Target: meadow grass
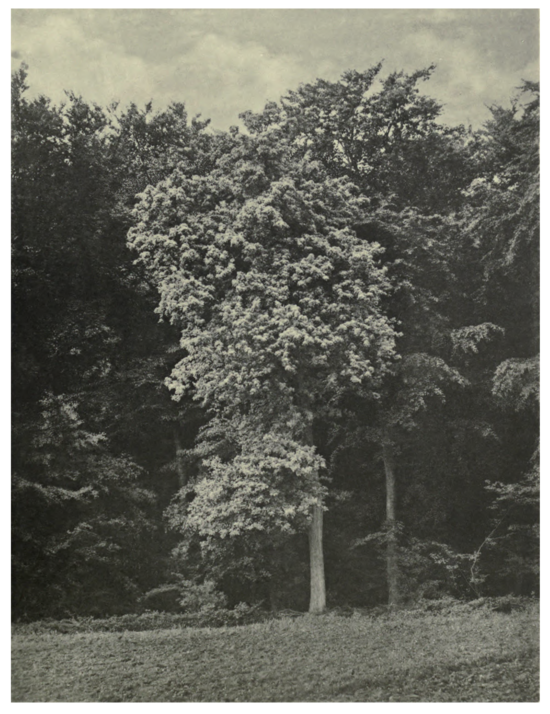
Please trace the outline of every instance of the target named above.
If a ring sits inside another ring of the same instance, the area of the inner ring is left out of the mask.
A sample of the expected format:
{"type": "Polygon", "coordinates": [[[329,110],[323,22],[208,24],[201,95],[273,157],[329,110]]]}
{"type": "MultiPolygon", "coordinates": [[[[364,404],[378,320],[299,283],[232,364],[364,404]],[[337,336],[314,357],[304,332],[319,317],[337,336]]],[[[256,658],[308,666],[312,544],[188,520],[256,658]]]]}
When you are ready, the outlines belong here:
{"type": "Polygon", "coordinates": [[[231,628],[198,628],[129,632],[14,634],[12,650],[12,701],[19,702],[420,702],[530,702],[538,700],[539,618],[535,603],[523,610],[505,613],[484,609],[461,608],[438,612],[407,610],[373,617],[357,613],[351,617],[330,615],[289,618],[231,628]]]}

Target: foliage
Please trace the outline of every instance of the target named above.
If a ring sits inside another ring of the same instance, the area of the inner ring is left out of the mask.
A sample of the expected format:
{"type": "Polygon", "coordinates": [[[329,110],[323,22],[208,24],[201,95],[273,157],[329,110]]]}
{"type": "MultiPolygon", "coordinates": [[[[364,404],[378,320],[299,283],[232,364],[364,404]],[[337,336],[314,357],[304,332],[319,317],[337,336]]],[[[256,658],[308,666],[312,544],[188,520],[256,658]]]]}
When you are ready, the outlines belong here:
{"type": "Polygon", "coordinates": [[[540,487],[539,454],[537,449],[531,460],[531,467],[521,479],[515,482],[506,484],[498,481],[486,483],[486,490],[494,496],[491,508],[493,513],[492,530],[476,551],[471,570],[472,583],[477,591],[493,593],[503,591],[511,591],[517,594],[538,592],[540,569],[540,487]]]}
{"type": "Polygon", "coordinates": [[[206,619],[210,616],[214,619],[219,611],[225,610],[227,606],[227,599],[223,593],[216,589],[216,584],[211,580],[206,579],[199,583],[195,581],[185,579],[181,576],[174,573],[172,583],[165,584],[153,589],[144,595],[141,602],[143,606],[150,608],[152,603],[159,602],[165,605],[162,609],[189,614],[196,614],[206,619]],[[165,607],[168,601],[169,606],[165,607]]]}
{"type": "Polygon", "coordinates": [[[391,461],[396,495],[395,533],[405,599],[423,596],[538,592],[539,214],[539,87],[527,81],[509,107],[491,107],[491,119],[480,133],[441,124],[439,104],[420,90],[436,69],[383,74],[382,64],[364,71],[348,71],[337,81],[318,80],[290,92],[258,113],[244,112],[245,131],[216,132],[177,102],[158,112],[151,105],[101,108],[70,92],[61,106],[44,97],[28,100],[26,66],[12,75],[12,294],[13,614],[22,618],[132,612],[150,606],[204,625],[238,621],[239,603],[305,610],[307,545],[303,536],[313,503],[324,502],[328,604],[350,608],[382,603],[387,586],[382,560],[388,545],[385,468],[391,461]]]}
{"type": "Polygon", "coordinates": [[[491,323],[484,323],[477,325],[471,325],[455,329],[451,333],[451,338],[454,355],[475,355],[479,353],[480,348],[504,334],[504,329],[491,323]]]}
{"type": "Polygon", "coordinates": [[[381,309],[381,301],[388,286],[383,269],[376,264],[380,248],[359,238],[353,229],[367,207],[349,182],[329,177],[318,163],[295,158],[283,135],[273,130],[252,138],[235,136],[230,154],[222,157],[208,177],[187,177],[177,171],[165,182],[145,192],[135,212],[136,225],[130,232],[130,243],[160,291],[159,311],[182,329],[181,347],[187,352],[167,382],[178,399],[188,392],[211,411],[212,419],[199,438],[200,476],[181,494],[168,512],[171,523],[185,533],[200,535],[202,553],[214,550],[227,538],[245,538],[251,533],[291,532],[298,522],[306,523],[309,509],[324,494],[318,477],[325,464],[315,445],[315,423],[337,405],[342,393],[356,385],[376,386],[393,355],[394,331],[381,309]]]}
{"type": "Polygon", "coordinates": [[[539,391],[540,371],[538,355],[531,358],[514,358],[506,360],[499,365],[493,378],[493,395],[501,402],[509,406],[516,411],[537,408],[540,400],[539,391]]]}
{"type": "Polygon", "coordinates": [[[135,576],[137,554],[154,532],[151,508],[153,494],[139,485],[142,470],[127,456],[116,457],[106,448],[105,435],[90,433],[85,429],[74,402],[51,395],[42,400],[42,419],[26,443],[24,454],[14,463],[13,501],[14,611],[28,615],[89,613],[102,614],[124,610],[134,599],[139,586],[135,576]],[[29,581],[38,585],[29,589],[29,581]]]}
{"type": "MultiPolygon", "coordinates": [[[[165,149],[157,143],[156,168],[162,177],[171,165],[157,154],[169,153],[176,136],[181,149],[181,124],[185,119],[182,107],[154,116],[149,107],[141,124],[135,107],[115,122],[111,114],[68,92],[66,104],[55,106],[43,96],[30,101],[25,97],[27,72],[24,66],[12,76],[12,277],[13,320],[12,363],[14,506],[14,616],[96,612],[117,612],[134,607],[142,589],[151,587],[163,564],[157,553],[163,540],[159,519],[163,504],[154,504],[152,472],[173,459],[166,449],[165,423],[175,422],[178,415],[161,383],[172,359],[170,331],[160,329],[152,317],[151,288],[132,267],[125,246],[129,209],[121,210],[127,177],[137,175],[137,146],[129,142],[130,127],[139,122],[142,157],[148,161],[154,153],[146,132],[164,135],[165,149]]],[[[194,126],[186,140],[200,131],[194,126]]],[[[167,449],[174,449],[170,435],[167,449]]]]}
{"type": "Polygon", "coordinates": [[[15,635],[79,634],[102,633],[154,632],[161,630],[180,630],[190,628],[205,628],[234,627],[264,621],[268,614],[257,606],[251,606],[245,603],[240,603],[231,610],[224,607],[201,608],[194,612],[176,613],[148,610],[138,613],[131,613],[103,618],[83,617],[64,619],[48,619],[25,623],[17,623],[12,626],[15,635]]]}
{"type": "Polygon", "coordinates": [[[464,255],[469,262],[471,275],[476,275],[477,284],[474,288],[475,306],[489,321],[505,329],[504,353],[502,359],[532,357],[538,352],[539,258],[540,229],[539,224],[540,197],[539,184],[539,85],[526,82],[510,108],[492,107],[492,120],[486,124],[481,151],[480,172],[466,192],[462,215],[466,251],[464,255]]]}
{"type": "MultiPolygon", "coordinates": [[[[473,556],[459,553],[446,544],[419,538],[406,534],[403,524],[397,523],[391,530],[387,525],[380,531],[370,533],[366,536],[356,540],[353,548],[371,550],[378,554],[379,568],[382,563],[389,538],[395,535],[397,539],[396,553],[399,570],[400,589],[404,595],[403,599],[410,604],[424,599],[433,600],[471,596],[472,592],[469,584],[470,566],[473,556]]],[[[371,576],[376,577],[374,571],[371,576]]]]}
{"type": "Polygon", "coordinates": [[[392,355],[393,332],[378,309],[381,296],[387,288],[383,273],[376,266],[378,247],[359,240],[352,229],[365,207],[347,182],[326,178],[319,166],[307,162],[293,163],[287,149],[272,133],[251,143],[249,139],[236,140],[231,175],[223,164],[208,176],[188,179],[175,172],[167,182],[145,193],[136,212],[136,227],[130,232],[130,243],[160,289],[160,312],[182,327],[182,346],[188,354],[173,373],[170,385],[178,397],[192,385],[196,398],[212,408],[219,408],[264,393],[284,399],[298,387],[291,381],[299,376],[308,379],[302,390],[311,389],[314,405],[328,397],[338,380],[359,383],[365,378],[371,381],[392,355]],[[347,364],[337,362],[342,350],[346,350],[347,364]],[[243,386],[245,374],[252,387],[243,386]]]}
{"type": "Polygon", "coordinates": [[[436,122],[442,108],[436,101],[420,92],[418,85],[429,79],[434,70],[434,66],[408,74],[396,71],[376,83],[382,68],[381,63],[363,72],[347,71],[337,83],[319,79],[313,84],[306,84],[284,96],[279,105],[270,102],[261,115],[245,112],[242,116],[248,130],[258,134],[270,127],[280,127],[292,140],[301,154],[321,161],[332,175],[349,177],[376,205],[383,205],[389,198],[397,211],[410,206],[429,213],[459,204],[460,188],[467,185],[471,169],[463,149],[465,133],[463,128],[450,129],[436,122]]]}

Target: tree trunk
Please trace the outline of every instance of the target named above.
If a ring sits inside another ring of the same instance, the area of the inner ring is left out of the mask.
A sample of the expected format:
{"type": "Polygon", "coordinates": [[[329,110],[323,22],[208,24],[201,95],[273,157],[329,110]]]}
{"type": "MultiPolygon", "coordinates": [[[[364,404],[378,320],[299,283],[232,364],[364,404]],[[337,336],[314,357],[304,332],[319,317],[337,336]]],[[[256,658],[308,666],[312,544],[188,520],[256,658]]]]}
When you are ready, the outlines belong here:
{"type": "Polygon", "coordinates": [[[272,613],[276,613],[279,608],[278,593],[276,585],[273,581],[273,577],[268,584],[268,590],[269,608],[272,613]]]}
{"type": "Polygon", "coordinates": [[[177,426],[174,426],[173,433],[174,437],[175,457],[176,469],[178,477],[178,482],[180,489],[187,484],[187,474],[184,466],[183,455],[184,450],[182,449],[180,438],[177,426]]]}
{"type": "Polygon", "coordinates": [[[323,511],[321,502],[320,501],[312,507],[312,518],[309,530],[310,574],[310,601],[309,612],[316,614],[324,612],[326,605],[326,599],[322,537],[323,529],[323,511]]]}
{"type": "Polygon", "coordinates": [[[385,472],[386,494],[386,523],[388,531],[388,535],[386,555],[386,566],[388,593],[388,603],[390,607],[398,605],[401,599],[401,595],[399,585],[399,569],[397,551],[396,517],[395,496],[395,475],[393,453],[392,445],[389,439],[385,439],[383,445],[383,459],[385,472]]]}
{"type": "MultiPolygon", "coordinates": [[[[315,614],[319,614],[324,612],[326,608],[326,596],[323,547],[323,511],[321,499],[312,506],[311,515],[312,517],[308,532],[309,542],[310,568],[310,599],[309,612],[315,614]]],[[[306,440],[309,445],[313,445],[313,428],[311,423],[306,429],[306,440]]]]}

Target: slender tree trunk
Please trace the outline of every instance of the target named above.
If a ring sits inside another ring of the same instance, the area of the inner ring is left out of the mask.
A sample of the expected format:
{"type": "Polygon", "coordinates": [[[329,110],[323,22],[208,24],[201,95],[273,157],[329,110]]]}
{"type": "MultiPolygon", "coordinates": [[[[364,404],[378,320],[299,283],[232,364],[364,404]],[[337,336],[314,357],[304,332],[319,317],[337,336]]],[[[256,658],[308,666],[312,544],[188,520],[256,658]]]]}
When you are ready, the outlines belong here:
{"type": "MultiPolygon", "coordinates": [[[[323,511],[321,499],[312,506],[311,515],[311,521],[308,534],[309,540],[310,570],[310,600],[309,613],[319,614],[324,612],[326,608],[326,595],[324,565],[323,544],[323,511]]],[[[313,429],[311,423],[306,430],[306,440],[309,445],[313,445],[313,429]]]]}
{"type": "Polygon", "coordinates": [[[388,605],[393,606],[398,605],[401,599],[401,595],[399,585],[399,569],[397,551],[396,517],[395,494],[395,471],[392,445],[390,439],[385,437],[383,445],[383,459],[385,472],[386,494],[386,522],[388,530],[388,537],[386,555],[386,564],[388,595],[388,605]]]}
{"type": "Polygon", "coordinates": [[[272,578],[268,583],[268,587],[269,603],[270,611],[273,613],[277,612],[279,608],[278,596],[277,587],[272,578]]]}
{"type": "MultiPolygon", "coordinates": [[[[271,565],[271,576],[267,582],[270,611],[275,612],[279,609],[280,571],[279,549],[274,541],[271,541],[267,556],[271,565]]],[[[283,581],[285,579],[283,573],[283,581]]]]}
{"type": "Polygon", "coordinates": [[[186,485],[187,481],[187,475],[184,467],[183,458],[183,450],[177,426],[174,426],[173,434],[174,436],[174,440],[176,469],[178,477],[178,482],[180,488],[186,485]]]}
{"type": "Polygon", "coordinates": [[[310,573],[310,601],[309,612],[316,614],[324,612],[326,605],[326,597],[324,567],[324,561],[322,540],[323,530],[323,511],[321,502],[320,501],[312,507],[312,518],[309,531],[310,573]]]}

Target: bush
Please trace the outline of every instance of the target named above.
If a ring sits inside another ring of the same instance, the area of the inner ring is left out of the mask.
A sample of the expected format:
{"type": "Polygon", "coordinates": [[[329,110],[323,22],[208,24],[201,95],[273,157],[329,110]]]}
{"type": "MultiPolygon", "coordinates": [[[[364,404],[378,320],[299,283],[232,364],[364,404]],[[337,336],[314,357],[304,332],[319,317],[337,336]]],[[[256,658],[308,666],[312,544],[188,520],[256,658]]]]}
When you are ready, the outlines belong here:
{"type": "Polygon", "coordinates": [[[180,597],[180,586],[176,584],[165,584],[149,591],[141,598],[140,605],[146,610],[152,610],[175,613],[181,612],[181,606],[179,601],[180,597]]]}
{"type": "MultiPolygon", "coordinates": [[[[399,566],[400,589],[403,597],[408,603],[425,599],[434,600],[445,598],[462,598],[471,596],[473,591],[470,585],[470,570],[473,557],[469,554],[458,553],[445,543],[420,539],[409,536],[404,532],[402,525],[398,524],[396,529],[398,542],[397,551],[399,566]]],[[[386,581],[385,560],[389,531],[385,529],[356,541],[355,546],[365,546],[378,557],[378,577],[386,581]]]]}
{"type": "Polygon", "coordinates": [[[146,611],[139,614],[128,614],[99,619],[89,617],[58,620],[46,619],[28,623],[15,623],[12,628],[14,634],[37,635],[53,633],[71,634],[101,632],[114,632],[147,631],[169,629],[178,629],[192,627],[213,627],[236,626],[264,621],[271,616],[258,606],[252,606],[245,603],[240,603],[231,610],[223,608],[204,608],[194,613],[173,613],[153,611],[146,611]]]}
{"type": "Polygon", "coordinates": [[[200,583],[175,575],[176,582],[164,584],[147,592],[141,599],[141,604],[147,609],[178,613],[189,613],[208,612],[227,609],[227,600],[224,594],[217,590],[214,582],[207,579],[200,583]]]}
{"type": "Polygon", "coordinates": [[[207,580],[199,584],[189,580],[181,580],[179,587],[180,588],[179,603],[185,613],[212,613],[221,610],[225,610],[227,606],[227,600],[224,594],[217,590],[214,581],[207,580]]]}

